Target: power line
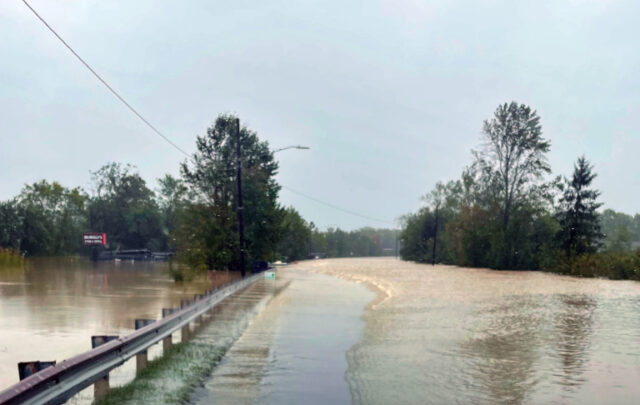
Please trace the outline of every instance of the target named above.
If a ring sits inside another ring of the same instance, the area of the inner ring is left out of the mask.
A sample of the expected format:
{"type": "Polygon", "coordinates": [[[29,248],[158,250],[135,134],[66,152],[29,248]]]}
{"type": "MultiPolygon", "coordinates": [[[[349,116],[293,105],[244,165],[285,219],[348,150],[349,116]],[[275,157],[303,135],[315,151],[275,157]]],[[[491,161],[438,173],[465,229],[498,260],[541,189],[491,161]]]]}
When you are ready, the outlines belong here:
{"type": "Polygon", "coordinates": [[[372,217],[368,216],[346,209],[340,207],[330,203],[326,202],[305,194],[301,192],[284,185],[280,185],[285,189],[296,194],[316,202],[317,203],[321,204],[342,212],[365,219],[379,222],[389,224],[393,224],[393,222],[372,217]]]}
{"type": "MultiPolygon", "coordinates": [[[[47,22],[26,0],[21,0],[31,11],[49,30],[93,75],[120,101],[156,134],[169,144],[188,158],[192,159],[191,155],[181,148],[162,133],[146,119],[129,103],[104,79],[59,35],[47,22]]],[[[360,214],[356,212],[349,210],[321,200],[286,186],[282,184],[282,187],[294,193],[323,205],[342,212],[365,219],[388,224],[393,224],[393,222],[379,219],[360,214]]]]}
{"type": "Polygon", "coordinates": [[[73,55],[96,77],[105,87],[133,113],[148,126],[151,130],[176,149],[188,157],[190,157],[190,155],[167,137],[163,134],[146,119],[133,107],[110,85],[72,48],[38,13],[26,0],[22,0],[23,2],[44,25],[52,32],[73,55]]]}

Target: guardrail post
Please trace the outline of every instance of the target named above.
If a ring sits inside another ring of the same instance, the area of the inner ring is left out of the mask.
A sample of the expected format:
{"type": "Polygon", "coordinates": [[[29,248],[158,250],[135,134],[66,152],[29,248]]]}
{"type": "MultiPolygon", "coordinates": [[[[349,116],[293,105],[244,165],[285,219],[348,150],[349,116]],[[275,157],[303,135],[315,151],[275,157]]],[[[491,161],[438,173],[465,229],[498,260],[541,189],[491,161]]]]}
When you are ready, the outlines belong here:
{"type": "MultiPolygon", "coordinates": [[[[182,335],[181,342],[187,342],[190,338],[190,330],[188,322],[187,324],[182,327],[181,332],[182,335]]],[[[186,307],[192,304],[192,300],[182,299],[181,302],[181,309],[186,307]]]]}
{"type": "Polygon", "coordinates": [[[18,365],[19,379],[22,380],[48,367],[55,365],[57,361],[33,361],[29,362],[19,362],[18,365]]]}
{"type": "MultiPolygon", "coordinates": [[[[195,318],[195,322],[199,324],[197,325],[200,326],[202,325],[202,315],[200,315],[195,318]]],[[[203,298],[205,296],[201,294],[195,294],[194,297],[194,302],[199,300],[203,298]]]]}
{"type": "Polygon", "coordinates": [[[190,331],[189,324],[187,324],[182,327],[181,332],[182,335],[181,342],[184,342],[182,343],[189,341],[191,337],[190,334],[191,334],[190,331]]]}
{"type": "MultiPolygon", "coordinates": [[[[139,375],[142,370],[147,367],[148,361],[148,354],[146,349],[136,355],[136,375],[139,375]]],[[[155,322],[155,320],[151,319],[135,319],[134,324],[136,330],[155,322]]]]}
{"type": "MultiPolygon", "coordinates": [[[[108,373],[94,383],[94,401],[97,401],[104,397],[109,391],[110,388],[109,383],[109,375],[108,373]]],[[[100,335],[98,336],[91,336],[91,340],[92,348],[95,348],[112,340],[118,339],[118,336],[106,335],[100,335]]]]}
{"type": "MultiPolygon", "coordinates": [[[[225,287],[217,287],[212,290],[212,295],[214,296],[216,296],[221,292],[219,291],[225,287]]],[[[213,306],[210,311],[211,315],[212,315],[216,314],[219,310],[219,308],[216,304],[216,306],[213,306]]]]}
{"type": "MultiPolygon", "coordinates": [[[[172,336],[171,334],[162,339],[163,353],[164,354],[171,348],[172,344],[172,336]]],[[[175,309],[173,308],[163,308],[162,311],[162,316],[163,318],[169,315],[175,311],[175,309]]]]}

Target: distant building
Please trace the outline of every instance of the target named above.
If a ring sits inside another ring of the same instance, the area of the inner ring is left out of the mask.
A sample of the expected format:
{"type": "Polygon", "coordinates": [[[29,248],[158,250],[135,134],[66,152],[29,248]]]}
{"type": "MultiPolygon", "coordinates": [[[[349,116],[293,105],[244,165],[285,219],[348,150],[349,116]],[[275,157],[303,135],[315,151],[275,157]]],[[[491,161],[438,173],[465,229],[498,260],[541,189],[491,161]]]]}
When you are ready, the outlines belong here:
{"type": "Polygon", "coordinates": [[[146,261],[166,261],[172,258],[174,254],[171,252],[152,252],[147,249],[134,249],[132,250],[104,251],[100,252],[97,259],[100,260],[123,260],[146,261]]]}
{"type": "Polygon", "coordinates": [[[322,259],[327,257],[327,254],[324,252],[310,252],[308,255],[308,259],[322,259]]]}

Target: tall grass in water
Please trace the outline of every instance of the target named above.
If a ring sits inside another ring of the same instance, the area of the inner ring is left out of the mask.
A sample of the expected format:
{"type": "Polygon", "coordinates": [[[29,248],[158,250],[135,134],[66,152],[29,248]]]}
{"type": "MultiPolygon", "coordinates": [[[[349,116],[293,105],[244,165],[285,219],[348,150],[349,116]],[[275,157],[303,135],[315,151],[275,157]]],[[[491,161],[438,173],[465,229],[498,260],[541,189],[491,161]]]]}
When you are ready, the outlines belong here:
{"type": "Polygon", "coordinates": [[[12,249],[4,248],[0,247],[0,269],[5,268],[16,268],[24,266],[25,260],[21,253],[17,251],[12,249]]]}
{"type": "Polygon", "coordinates": [[[562,253],[557,253],[555,265],[547,270],[553,272],[581,277],[598,277],[619,280],[640,280],[640,248],[634,252],[602,252],[577,256],[569,259],[562,253]]]}

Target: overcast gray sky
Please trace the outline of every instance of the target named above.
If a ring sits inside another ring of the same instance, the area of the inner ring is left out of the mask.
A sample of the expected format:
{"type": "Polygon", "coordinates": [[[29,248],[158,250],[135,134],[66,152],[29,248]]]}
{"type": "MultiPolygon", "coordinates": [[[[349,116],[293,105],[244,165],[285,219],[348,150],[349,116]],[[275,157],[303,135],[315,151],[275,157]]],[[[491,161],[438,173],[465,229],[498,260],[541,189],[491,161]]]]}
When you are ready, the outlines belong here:
{"type": "MultiPolygon", "coordinates": [[[[596,184],[607,207],[631,213],[640,212],[640,124],[638,117],[640,102],[640,2],[634,1],[392,1],[159,1],[33,0],[29,1],[69,43],[155,125],[181,147],[192,153],[196,134],[201,136],[219,113],[232,111],[274,148],[295,144],[310,145],[311,151],[281,151],[279,182],[337,206],[389,221],[420,206],[420,198],[439,180],[456,179],[471,160],[470,149],[479,145],[482,120],[490,117],[498,103],[514,100],[534,106],[541,115],[544,135],[552,141],[550,160],[554,174],[570,174],[577,155],[584,154],[594,163],[598,176],[596,184]]],[[[156,136],[99,84],[18,0],[0,1],[0,200],[16,195],[24,184],[44,178],[67,185],[89,187],[90,172],[111,161],[133,163],[152,186],[165,173],[177,174],[183,156],[156,136]]],[[[283,189],[280,199],[320,226],[350,228],[386,225],[336,211],[283,189]]]]}

